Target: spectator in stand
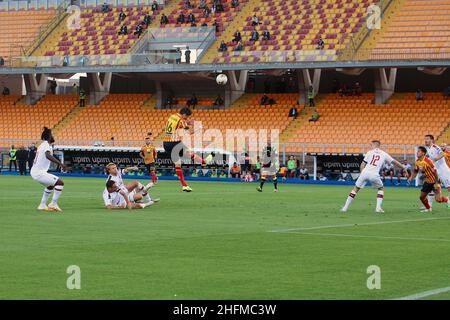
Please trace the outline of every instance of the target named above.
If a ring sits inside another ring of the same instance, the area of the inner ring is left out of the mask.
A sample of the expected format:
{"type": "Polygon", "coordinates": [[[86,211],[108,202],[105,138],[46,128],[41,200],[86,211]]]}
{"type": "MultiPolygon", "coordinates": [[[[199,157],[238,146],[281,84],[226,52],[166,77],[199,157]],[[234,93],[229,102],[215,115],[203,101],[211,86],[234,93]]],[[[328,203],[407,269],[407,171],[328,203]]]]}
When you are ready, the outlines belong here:
{"type": "Polygon", "coordinates": [[[222,40],[220,45],[219,48],[219,52],[226,52],[227,50],[227,45],[224,40],[222,40]]]}
{"type": "Polygon", "coordinates": [[[243,51],[244,49],[244,45],[242,41],[238,41],[240,42],[236,45],[234,50],[237,51],[243,51]]]}
{"type": "Polygon", "coordinates": [[[386,162],[383,168],[383,180],[385,180],[389,175],[390,179],[392,185],[393,184],[394,170],[394,164],[386,162]]]}
{"type": "Polygon", "coordinates": [[[217,13],[224,12],[224,7],[222,3],[220,2],[219,1],[216,5],[216,11],[217,13]]]}
{"type": "Polygon", "coordinates": [[[423,92],[419,89],[417,89],[415,94],[416,100],[417,101],[424,101],[424,96],[423,92]]]}
{"type": "Polygon", "coordinates": [[[263,40],[266,41],[270,40],[270,32],[267,30],[266,29],[263,33],[263,40]]]}
{"type": "Polygon", "coordinates": [[[294,157],[295,156],[291,155],[288,160],[287,162],[288,176],[290,178],[295,178],[296,176],[297,166],[297,162],[294,157]]]}
{"type": "Polygon", "coordinates": [[[26,167],[27,162],[28,158],[28,152],[22,145],[17,152],[16,157],[17,155],[17,159],[19,170],[19,174],[22,175],[26,175],[27,172],[26,167]]]}
{"type": "Polygon", "coordinates": [[[206,0],[200,0],[199,7],[199,9],[205,9],[203,8],[207,7],[207,5],[205,1],[206,0]]]}
{"type": "Polygon", "coordinates": [[[255,15],[253,15],[252,20],[252,26],[256,26],[260,24],[259,18],[255,15]]]}
{"type": "Polygon", "coordinates": [[[158,2],[156,0],[154,1],[153,2],[151,8],[153,12],[157,11],[159,8],[158,2]]]}
{"type": "Polygon", "coordinates": [[[217,12],[217,8],[215,4],[213,4],[211,8],[211,12],[213,15],[217,12]]]}
{"type": "Polygon", "coordinates": [[[208,26],[206,22],[204,22],[200,25],[203,27],[207,27],[208,26]]]}
{"type": "Polygon", "coordinates": [[[118,35],[126,35],[128,34],[128,30],[126,25],[122,25],[118,33],[118,35]]]}
{"type": "Polygon", "coordinates": [[[213,24],[213,25],[215,28],[215,32],[218,33],[220,32],[220,24],[215,20],[213,24]]]}
{"type": "Polygon", "coordinates": [[[446,88],[445,88],[443,92],[444,99],[448,99],[449,96],[450,98],[450,86],[446,88]]]}
{"type": "Polygon", "coordinates": [[[334,78],[332,81],[332,93],[338,93],[340,89],[340,83],[338,79],[334,78]]]}
{"type": "Polygon", "coordinates": [[[34,143],[29,147],[28,154],[28,167],[29,171],[31,171],[34,161],[36,154],[37,149],[34,143]]]}
{"type": "Polygon", "coordinates": [[[215,106],[222,106],[224,105],[224,101],[220,95],[220,93],[215,100],[213,104],[215,106]]]}
{"type": "Polygon", "coordinates": [[[206,5],[203,9],[203,16],[204,18],[208,18],[211,13],[211,9],[206,5]]]}
{"type": "Polygon", "coordinates": [[[195,23],[195,17],[191,12],[188,16],[187,21],[188,19],[188,23],[195,23]]]}
{"type": "Polygon", "coordinates": [[[233,8],[237,8],[239,5],[239,1],[237,0],[232,0],[231,3],[231,7],[233,8]]]}
{"type": "Polygon", "coordinates": [[[295,120],[298,116],[298,111],[296,107],[295,106],[293,107],[289,110],[288,117],[293,117],[295,120]]]}
{"type": "Polygon", "coordinates": [[[309,120],[309,122],[314,122],[314,123],[318,121],[320,117],[319,113],[315,110],[312,115],[312,116],[309,120]]]}
{"type": "Polygon", "coordinates": [[[265,94],[261,97],[260,104],[261,105],[267,105],[269,104],[269,100],[270,100],[268,96],[265,94]]]}
{"type": "Polygon", "coordinates": [[[192,107],[193,109],[197,106],[198,102],[198,100],[195,93],[194,93],[191,98],[187,101],[187,105],[188,107],[192,107]]]}
{"type": "Polygon", "coordinates": [[[240,174],[240,169],[239,165],[235,162],[234,161],[232,168],[231,166],[230,173],[232,178],[239,178],[240,174]]]}
{"type": "Polygon", "coordinates": [[[175,53],[176,59],[175,57],[175,62],[176,64],[180,64],[181,62],[182,53],[180,48],[178,46],[175,53]]]}
{"type": "MultiPolygon", "coordinates": [[[[406,168],[402,169],[399,168],[396,173],[397,179],[397,185],[400,185],[401,183],[401,179],[402,177],[407,178],[411,175],[412,172],[411,171],[412,167],[411,166],[407,161],[408,160],[403,160],[402,163],[405,167],[406,168]]],[[[441,148],[444,152],[445,150],[445,145],[443,149],[441,145],[441,148]]]]}
{"type": "Polygon", "coordinates": [[[242,39],[242,38],[241,34],[239,30],[238,30],[234,33],[234,37],[232,41],[237,43],[241,41],[242,39]]]}
{"type": "Polygon", "coordinates": [[[85,106],[85,102],[86,96],[85,92],[83,88],[80,88],[79,91],[79,105],[80,107],[84,107],[85,106]]]}
{"type": "Polygon", "coordinates": [[[190,56],[191,52],[189,48],[189,46],[187,46],[185,52],[185,62],[188,64],[190,64],[190,56]]]}
{"type": "Polygon", "coordinates": [[[309,107],[315,107],[314,97],[315,95],[314,89],[312,85],[310,85],[308,89],[307,95],[309,103],[309,107]]]}
{"type": "Polygon", "coordinates": [[[168,17],[164,14],[163,13],[160,19],[160,24],[163,25],[168,24],[169,22],[169,21],[168,17]]]}
{"type": "Polygon", "coordinates": [[[185,22],[185,17],[183,13],[180,13],[180,14],[177,19],[177,24],[184,24],[185,22]]]}
{"type": "Polygon", "coordinates": [[[185,9],[189,9],[193,8],[193,7],[189,0],[185,0],[185,9]]]}
{"type": "Polygon", "coordinates": [[[317,48],[315,49],[319,50],[323,50],[325,45],[324,41],[321,37],[318,39],[317,48]]]}
{"type": "Polygon", "coordinates": [[[4,58],[1,56],[0,57],[0,66],[4,66],[5,62],[4,58]]]}
{"type": "Polygon", "coordinates": [[[299,174],[299,178],[303,180],[309,180],[309,173],[307,168],[303,165],[300,167],[299,174]]]}
{"type": "Polygon", "coordinates": [[[12,170],[12,166],[14,163],[14,171],[17,171],[17,149],[15,149],[14,145],[12,145],[9,151],[9,169],[10,173],[12,170]]]}
{"type": "Polygon", "coordinates": [[[250,42],[251,41],[258,41],[259,39],[259,34],[257,30],[253,30],[251,34],[250,42]]]}
{"type": "Polygon", "coordinates": [[[353,92],[355,96],[361,96],[362,94],[362,89],[359,82],[356,82],[353,89],[353,92]]]}
{"type": "Polygon", "coordinates": [[[8,87],[4,86],[2,93],[3,97],[4,96],[10,95],[10,89],[8,87]]]}
{"type": "Polygon", "coordinates": [[[121,21],[125,20],[126,16],[126,14],[121,10],[119,14],[119,21],[121,21]]]}
{"type": "Polygon", "coordinates": [[[103,13],[107,13],[111,10],[110,9],[109,5],[105,2],[102,6],[101,10],[103,13]]]}
{"type": "Polygon", "coordinates": [[[141,23],[137,23],[139,24],[137,25],[135,30],[134,35],[137,35],[138,37],[139,38],[143,31],[143,27],[142,27],[141,23]]]}
{"type": "Polygon", "coordinates": [[[147,28],[152,21],[152,18],[150,14],[147,13],[144,17],[143,22],[146,26],[147,28]]]}

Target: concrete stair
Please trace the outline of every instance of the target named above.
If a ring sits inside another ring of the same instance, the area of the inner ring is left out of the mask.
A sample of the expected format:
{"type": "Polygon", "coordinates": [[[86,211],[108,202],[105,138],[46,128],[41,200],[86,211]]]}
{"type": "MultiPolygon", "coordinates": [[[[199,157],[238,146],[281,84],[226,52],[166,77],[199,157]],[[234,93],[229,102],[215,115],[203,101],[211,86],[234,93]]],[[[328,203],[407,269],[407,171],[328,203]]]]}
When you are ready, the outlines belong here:
{"type": "Polygon", "coordinates": [[[233,20],[227,27],[221,35],[215,41],[211,46],[206,54],[202,58],[199,63],[212,63],[219,53],[218,48],[222,40],[228,42],[232,40],[234,32],[237,30],[242,31],[244,23],[248,17],[253,15],[254,9],[261,3],[256,0],[250,0],[249,2],[242,4],[241,2],[240,6],[242,6],[240,11],[233,20]]]}
{"type": "Polygon", "coordinates": [[[64,131],[65,127],[73,120],[74,120],[83,109],[84,108],[79,107],[78,104],[73,107],[71,111],[56,124],[52,129],[52,130],[56,137],[59,133],[60,133],[64,131]]]}

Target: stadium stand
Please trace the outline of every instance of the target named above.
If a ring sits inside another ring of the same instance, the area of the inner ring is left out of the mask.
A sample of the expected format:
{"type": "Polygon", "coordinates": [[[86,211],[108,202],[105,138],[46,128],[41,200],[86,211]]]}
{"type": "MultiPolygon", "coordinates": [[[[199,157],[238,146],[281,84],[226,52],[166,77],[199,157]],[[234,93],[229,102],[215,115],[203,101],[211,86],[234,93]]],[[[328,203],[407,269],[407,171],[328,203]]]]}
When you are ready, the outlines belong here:
{"type": "MultiPolygon", "coordinates": [[[[56,47],[50,49],[45,52],[45,56],[86,55],[93,55],[126,54],[138,38],[138,35],[134,35],[135,28],[138,23],[143,21],[145,15],[150,14],[154,20],[161,10],[152,11],[150,6],[144,7],[132,7],[122,8],[118,7],[112,8],[110,12],[104,13],[98,8],[89,8],[82,11],[81,18],[81,29],[72,31],[68,30],[62,30],[56,47]],[[119,31],[122,25],[126,25],[128,29],[128,35],[118,35],[119,31]],[[119,21],[119,14],[123,10],[127,16],[123,21],[119,21]]],[[[144,32],[146,27],[144,23],[144,32]]]]}
{"type": "MultiPolygon", "coordinates": [[[[308,120],[312,115],[308,113],[296,120],[301,122],[296,131],[292,132],[283,142],[297,142],[313,144],[366,144],[372,139],[376,138],[381,140],[383,144],[399,145],[404,144],[414,145],[422,143],[424,135],[430,133],[439,136],[447,126],[450,118],[450,100],[444,100],[441,93],[426,93],[426,101],[416,101],[414,93],[402,94],[398,93],[385,105],[372,105],[373,94],[364,94],[359,97],[341,97],[335,94],[323,95],[317,105],[317,110],[320,115],[320,119],[314,123],[308,120]]],[[[310,147],[308,151],[320,152],[320,147],[310,147]]],[[[290,152],[299,151],[299,147],[287,147],[290,152]]],[[[358,152],[357,148],[349,148],[347,152],[358,152]]],[[[341,152],[341,149],[336,148],[335,152],[341,152]]],[[[399,153],[405,151],[400,148],[399,153]]]]}
{"type": "MultiPolygon", "coordinates": [[[[71,144],[91,144],[95,141],[109,142],[113,136],[115,141],[130,141],[129,145],[139,145],[147,132],[152,132],[155,137],[161,136],[166,121],[169,115],[177,111],[174,109],[167,109],[163,110],[154,108],[154,103],[151,96],[144,94],[110,94],[97,106],[88,106],[82,109],[64,128],[60,128],[57,140],[71,140],[71,144]]],[[[226,129],[242,129],[242,130],[263,128],[284,130],[292,120],[286,116],[290,108],[296,102],[296,96],[291,94],[270,94],[271,98],[275,98],[276,104],[269,106],[259,106],[261,95],[248,94],[243,96],[231,109],[193,110],[193,118],[202,122],[204,130],[211,128],[219,129],[225,137],[226,129]]]]}
{"type": "Polygon", "coordinates": [[[228,52],[221,53],[214,61],[219,63],[228,62],[248,62],[261,61],[268,52],[273,51],[271,60],[276,61],[328,61],[336,59],[336,51],[344,48],[348,45],[353,34],[357,32],[362,27],[366,17],[366,10],[370,3],[369,0],[356,1],[348,0],[325,0],[299,1],[263,0],[261,5],[256,7],[252,15],[247,17],[240,31],[244,42],[244,51],[233,51],[236,43],[227,38],[228,52]],[[250,41],[251,33],[254,29],[258,31],[260,40],[256,41],[250,41]],[[252,17],[254,13],[261,23],[255,26],[252,25],[252,17]],[[262,40],[262,35],[265,30],[270,32],[270,40],[262,40]],[[324,46],[322,50],[317,50],[317,45],[320,38],[324,40],[324,46]],[[283,56],[283,51],[295,51],[292,55],[283,56]]]}
{"type": "Polygon", "coordinates": [[[36,105],[32,106],[24,105],[18,96],[4,96],[0,97],[0,139],[31,139],[39,141],[43,126],[52,128],[62,120],[77,104],[78,100],[78,96],[74,95],[47,95],[39,101],[36,105]]]}
{"type": "Polygon", "coordinates": [[[393,19],[390,25],[378,41],[370,56],[374,60],[397,59],[448,59],[450,55],[450,3],[446,0],[405,0],[402,8],[393,19]]]}
{"type": "Polygon", "coordinates": [[[26,11],[22,11],[0,12],[0,54],[7,62],[12,57],[23,55],[30,44],[51,21],[56,16],[56,11],[52,10],[39,11],[37,10],[30,10],[26,11]]]}
{"type": "MultiPolygon", "coordinates": [[[[213,26],[213,23],[217,23],[218,27],[217,26],[218,31],[217,35],[221,34],[231,22],[248,0],[243,0],[239,1],[240,5],[235,8],[231,7],[231,0],[222,0],[223,8],[223,12],[210,13],[207,17],[203,13],[204,10],[199,8],[200,0],[196,0],[190,1],[192,8],[186,8],[185,1],[173,0],[178,2],[178,4],[168,17],[170,22],[160,27],[174,27],[189,26],[192,24],[187,21],[188,15],[192,13],[195,18],[195,24],[200,27],[204,22],[209,26],[213,26]],[[181,13],[185,16],[186,22],[184,23],[177,23],[177,20],[181,13]]],[[[211,9],[213,1],[206,1],[207,6],[211,9]]]]}

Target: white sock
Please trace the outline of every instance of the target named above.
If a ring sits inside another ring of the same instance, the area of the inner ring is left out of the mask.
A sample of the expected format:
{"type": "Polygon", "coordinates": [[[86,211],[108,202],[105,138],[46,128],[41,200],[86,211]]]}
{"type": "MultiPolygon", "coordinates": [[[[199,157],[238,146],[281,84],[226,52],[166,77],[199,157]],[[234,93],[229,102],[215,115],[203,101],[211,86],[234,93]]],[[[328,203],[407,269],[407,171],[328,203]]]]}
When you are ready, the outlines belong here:
{"type": "Polygon", "coordinates": [[[45,188],[43,194],[41,201],[41,205],[46,205],[49,197],[52,192],[52,190],[50,190],[47,188],[45,188]]]}
{"type": "Polygon", "coordinates": [[[356,192],[353,190],[352,190],[349,195],[343,208],[343,210],[347,210],[349,206],[352,202],[354,199],[356,195],[356,192]]]}
{"type": "Polygon", "coordinates": [[[381,209],[381,205],[383,201],[384,197],[384,191],[378,191],[377,196],[377,200],[376,209],[381,209]]]}
{"type": "Polygon", "coordinates": [[[53,196],[52,201],[53,204],[57,204],[57,202],[61,194],[64,187],[65,186],[61,186],[59,185],[54,187],[54,192],[53,196]]]}
{"type": "Polygon", "coordinates": [[[430,206],[431,209],[433,202],[435,196],[434,192],[430,192],[427,196],[428,202],[430,206]]]}

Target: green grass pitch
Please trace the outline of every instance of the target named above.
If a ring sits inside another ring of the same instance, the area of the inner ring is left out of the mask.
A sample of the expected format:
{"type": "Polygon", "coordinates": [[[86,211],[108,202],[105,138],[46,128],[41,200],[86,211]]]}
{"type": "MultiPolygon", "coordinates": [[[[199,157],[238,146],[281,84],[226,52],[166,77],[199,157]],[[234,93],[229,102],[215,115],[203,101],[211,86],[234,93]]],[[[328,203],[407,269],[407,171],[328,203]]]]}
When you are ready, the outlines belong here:
{"type": "MultiPolygon", "coordinates": [[[[450,210],[435,202],[433,215],[419,213],[418,188],[386,188],[384,205],[385,214],[380,215],[373,212],[377,192],[370,188],[362,190],[346,215],[338,212],[350,190],[349,186],[280,185],[280,193],[273,193],[271,184],[267,182],[263,193],[257,193],[255,184],[204,182],[192,182],[193,193],[182,193],[178,181],[160,181],[151,194],[161,198],[161,202],[143,210],[126,210],[108,211],[102,208],[103,179],[85,178],[65,178],[66,185],[59,204],[66,211],[62,214],[35,211],[41,197],[42,187],[28,177],[0,176],[0,299],[390,299],[450,286],[450,210]],[[81,267],[81,290],[66,289],[67,268],[70,264],[81,267]],[[378,265],[381,270],[381,289],[369,290],[366,285],[369,265],[378,265]],[[297,229],[290,232],[273,232],[287,229],[297,229]]],[[[450,299],[450,292],[430,296],[429,299],[450,299]]]]}

